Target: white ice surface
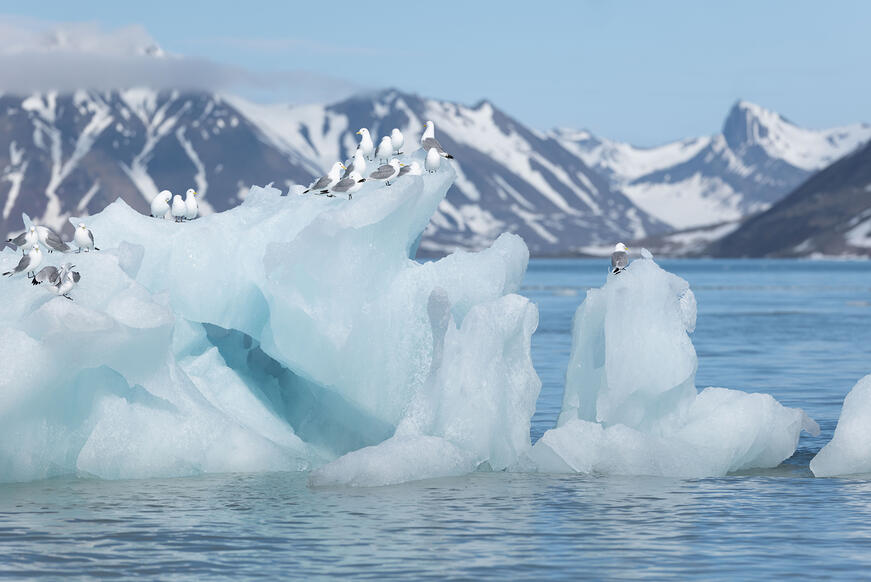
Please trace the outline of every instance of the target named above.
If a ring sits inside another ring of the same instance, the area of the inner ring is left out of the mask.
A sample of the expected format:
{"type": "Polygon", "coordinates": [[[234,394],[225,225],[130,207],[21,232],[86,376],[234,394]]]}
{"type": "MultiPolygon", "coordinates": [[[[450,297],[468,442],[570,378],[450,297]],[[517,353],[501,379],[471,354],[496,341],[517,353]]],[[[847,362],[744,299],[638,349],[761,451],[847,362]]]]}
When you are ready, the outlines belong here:
{"type": "Polygon", "coordinates": [[[545,433],[532,449],[529,459],[539,471],[655,475],[690,477],[717,476],[744,469],[774,467],[793,454],[802,428],[816,433],[819,427],[800,410],[785,408],[770,396],[710,387],[697,394],[694,379],[698,360],[688,334],[695,328],[696,302],[686,281],[660,268],[650,257],[636,260],[620,275],[610,275],[604,287],[590,290],[575,314],[572,349],[563,404],[557,427],[545,433]]]}
{"type": "Polygon", "coordinates": [[[871,374],[860,380],[847,395],[832,439],[811,461],[810,467],[815,476],[820,477],[871,473],[871,374]]]}

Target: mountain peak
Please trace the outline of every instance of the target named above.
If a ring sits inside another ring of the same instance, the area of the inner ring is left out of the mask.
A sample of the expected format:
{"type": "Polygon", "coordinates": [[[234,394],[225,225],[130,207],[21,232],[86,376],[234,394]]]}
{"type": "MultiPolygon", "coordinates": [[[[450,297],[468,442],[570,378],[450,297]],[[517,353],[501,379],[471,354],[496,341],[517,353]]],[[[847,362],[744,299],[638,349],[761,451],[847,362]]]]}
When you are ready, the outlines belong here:
{"type": "Polygon", "coordinates": [[[748,101],[738,100],[731,108],[725,120],[722,132],[727,142],[732,149],[738,150],[745,146],[759,144],[770,139],[770,134],[778,131],[783,125],[794,126],[791,122],[775,112],[748,101]]]}

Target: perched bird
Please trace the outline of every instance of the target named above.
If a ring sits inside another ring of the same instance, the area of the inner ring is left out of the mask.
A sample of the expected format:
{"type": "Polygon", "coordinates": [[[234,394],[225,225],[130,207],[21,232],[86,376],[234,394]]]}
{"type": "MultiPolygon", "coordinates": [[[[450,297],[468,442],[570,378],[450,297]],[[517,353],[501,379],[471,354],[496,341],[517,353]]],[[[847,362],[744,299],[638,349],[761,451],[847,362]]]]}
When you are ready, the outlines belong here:
{"type": "Polygon", "coordinates": [[[24,232],[16,237],[8,239],[9,242],[24,251],[28,251],[40,240],[35,226],[31,224],[26,228],[24,232]]]}
{"type": "Polygon", "coordinates": [[[321,177],[316,181],[307,189],[302,192],[307,193],[312,190],[317,190],[328,189],[340,180],[340,173],[342,169],[346,169],[344,165],[340,162],[335,162],[327,174],[321,177]]]}
{"type": "Polygon", "coordinates": [[[365,173],[366,167],[366,161],[361,149],[359,147],[355,152],[354,156],[350,164],[346,166],[344,174],[341,177],[341,179],[347,178],[354,171],[362,175],[365,173]]]}
{"type": "Polygon", "coordinates": [[[61,239],[60,235],[49,227],[41,226],[36,226],[36,230],[38,234],[39,241],[48,249],[48,252],[52,252],[56,250],[60,252],[67,252],[72,249],[61,239]]]}
{"type": "Polygon", "coordinates": [[[196,198],[198,194],[195,190],[189,188],[186,192],[185,204],[186,208],[185,219],[190,220],[197,218],[198,214],[198,204],[196,198]]]}
{"type": "Polygon", "coordinates": [[[375,171],[370,174],[369,178],[375,180],[385,180],[386,185],[389,186],[391,177],[392,178],[398,177],[401,169],[404,164],[401,164],[397,158],[392,158],[389,163],[381,166],[375,171]]]}
{"type": "Polygon", "coordinates": [[[180,195],[175,195],[172,200],[172,204],[171,211],[172,215],[176,222],[181,222],[187,214],[187,207],[183,199],[180,195]]]}
{"type": "Polygon", "coordinates": [[[60,272],[55,266],[46,266],[41,269],[34,277],[31,282],[34,286],[47,282],[51,285],[58,285],[60,272]]]}
{"type": "Polygon", "coordinates": [[[402,133],[398,128],[394,128],[391,133],[390,139],[392,143],[393,149],[393,154],[397,155],[402,153],[401,149],[404,144],[404,137],[402,133]]]}
{"type": "Polygon", "coordinates": [[[367,128],[362,128],[356,133],[362,136],[359,147],[366,159],[371,161],[374,150],[374,144],[371,136],[367,128]]]}
{"type": "Polygon", "coordinates": [[[92,249],[99,250],[99,248],[95,247],[95,243],[93,234],[90,229],[88,229],[84,223],[80,223],[76,226],[73,241],[78,248],[77,252],[81,252],[82,250],[89,251],[92,249]]]}
{"type": "Polygon", "coordinates": [[[72,270],[74,266],[66,262],[58,272],[57,279],[57,283],[54,284],[49,288],[57,294],[66,298],[72,300],[69,294],[81,278],[80,273],[72,270]]]}
{"type": "Polygon", "coordinates": [[[27,254],[23,255],[16,267],[11,271],[4,272],[3,275],[10,276],[23,272],[27,273],[29,279],[31,275],[41,263],[43,259],[43,256],[38,243],[36,243],[27,254]]]}
{"type": "Polygon", "coordinates": [[[169,205],[172,198],[172,193],[168,190],[163,190],[155,196],[151,203],[151,215],[156,218],[165,218],[170,209],[169,205]]]}
{"type": "Polygon", "coordinates": [[[385,135],[380,142],[376,151],[376,158],[378,162],[386,164],[393,154],[393,145],[390,137],[385,135]]]}
{"type": "Polygon", "coordinates": [[[417,161],[413,161],[408,165],[403,165],[400,170],[399,176],[410,175],[422,175],[423,171],[420,165],[417,161]]]}
{"type": "Polygon", "coordinates": [[[435,137],[434,131],[434,123],[431,121],[427,121],[424,132],[421,137],[421,147],[425,150],[435,149],[440,156],[453,160],[453,156],[447,153],[435,137]]]}
{"type": "Polygon", "coordinates": [[[347,193],[349,201],[352,197],[352,193],[357,191],[362,187],[362,183],[367,180],[355,171],[350,174],[349,177],[341,180],[330,190],[322,190],[321,193],[332,197],[335,195],[330,192],[337,193],[347,193]]]}
{"type": "Polygon", "coordinates": [[[435,148],[432,148],[427,151],[425,162],[425,167],[428,173],[433,173],[439,169],[441,157],[438,152],[435,148]]]}
{"type": "Polygon", "coordinates": [[[611,274],[618,274],[626,268],[628,264],[628,250],[624,243],[616,243],[614,250],[611,255],[611,274]]]}

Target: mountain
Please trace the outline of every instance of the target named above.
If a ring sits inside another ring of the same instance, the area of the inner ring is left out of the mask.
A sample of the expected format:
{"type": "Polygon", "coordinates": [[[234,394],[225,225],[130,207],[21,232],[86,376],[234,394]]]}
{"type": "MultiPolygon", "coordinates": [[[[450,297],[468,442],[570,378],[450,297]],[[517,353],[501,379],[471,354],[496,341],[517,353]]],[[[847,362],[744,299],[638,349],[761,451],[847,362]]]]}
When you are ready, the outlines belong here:
{"type": "Polygon", "coordinates": [[[439,253],[457,248],[477,249],[487,245],[505,230],[522,235],[534,254],[564,254],[582,246],[662,232],[666,225],[648,216],[556,140],[529,129],[485,101],[472,108],[388,90],[323,106],[260,106],[238,98],[201,92],[160,92],[138,89],[119,91],[80,91],[66,95],[47,93],[20,97],[0,95],[0,230],[9,233],[21,228],[20,213],[24,212],[55,228],[65,228],[67,216],[94,213],[119,196],[132,206],[146,213],[152,196],[165,187],[178,194],[193,186],[200,194],[204,214],[238,205],[250,185],[274,182],[285,190],[294,184],[307,184],[335,160],[349,158],[357,144],[356,129],[369,126],[375,136],[401,127],[407,136],[407,149],[416,147],[425,120],[434,119],[441,143],[454,154],[459,178],[436,213],[420,247],[424,252],[439,253]]]}
{"type": "Polygon", "coordinates": [[[708,137],[693,138],[645,149],[596,137],[587,131],[557,130],[550,134],[593,168],[609,178],[612,188],[621,190],[637,205],[651,215],[677,229],[683,229],[732,221],[767,209],[814,173],[871,139],[871,125],[859,124],[825,130],[802,129],[776,113],[745,101],[738,101],[728,113],[721,133],[708,137]]]}
{"type": "Polygon", "coordinates": [[[471,108],[455,103],[422,98],[392,89],[351,98],[329,106],[258,106],[238,99],[231,102],[270,137],[276,148],[286,152],[296,152],[326,168],[335,160],[350,158],[357,144],[356,130],[365,126],[376,135],[386,135],[396,126],[406,135],[406,148],[417,148],[425,121],[434,120],[438,140],[454,155],[458,177],[425,233],[420,247],[424,252],[439,253],[457,248],[481,248],[505,231],[521,234],[534,254],[567,254],[587,245],[637,237],[666,230],[666,225],[645,213],[553,137],[530,129],[484,100],[471,108]]]}
{"type": "Polygon", "coordinates": [[[94,213],[119,197],[141,212],[148,212],[150,200],[161,188],[180,193],[193,186],[202,194],[201,205],[204,213],[228,209],[238,204],[251,185],[275,181],[283,186],[306,181],[319,170],[311,160],[273,148],[255,125],[221,97],[201,92],[182,93],[130,90],[101,92],[81,91],[66,95],[47,93],[22,97],[0,95],[0,232],[8,233],[21,229],[22,211],[55,228],[67,228],[66,217],[94,213]]]}
{"type": "Polygon", "coordinates": [[[871,256],[871,143],[863,148],[837,161],[809,179],[793,192],[760,215],[750,218],[738,229],[714,243],[707,249],[706,254],[722,257],[789,257],[812,256],[871,256]]]}

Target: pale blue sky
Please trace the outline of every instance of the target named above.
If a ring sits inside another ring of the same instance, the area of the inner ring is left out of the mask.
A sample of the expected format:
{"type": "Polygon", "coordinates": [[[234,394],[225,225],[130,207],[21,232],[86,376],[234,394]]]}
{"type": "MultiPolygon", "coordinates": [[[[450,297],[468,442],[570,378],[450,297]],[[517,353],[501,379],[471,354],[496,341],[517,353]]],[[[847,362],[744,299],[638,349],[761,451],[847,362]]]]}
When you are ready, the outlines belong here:
{"type": "Polygon", "coordinates": [[[717,131],[730,105],[739,98],[755,101],[807,127],[822,127],[871,120],[871,40],[871,2],[739,1],[667,1],[489,2],[434,0],[423,2],[277,2],[216,0],[206,3],[154,0],[144,3],[101,1],[0,2],[0,13],[54,21],[91,21],[109,29],[138,23],[166,50],[262,72],[301,70],[330,75],[370,89],[391,86],[428,96],[473,103],[484,97],[522,121],[540,129],[555,126],[586,127],[604,136],[644,145],[717,131]]]}

